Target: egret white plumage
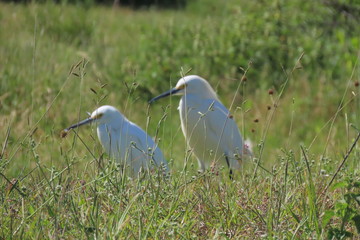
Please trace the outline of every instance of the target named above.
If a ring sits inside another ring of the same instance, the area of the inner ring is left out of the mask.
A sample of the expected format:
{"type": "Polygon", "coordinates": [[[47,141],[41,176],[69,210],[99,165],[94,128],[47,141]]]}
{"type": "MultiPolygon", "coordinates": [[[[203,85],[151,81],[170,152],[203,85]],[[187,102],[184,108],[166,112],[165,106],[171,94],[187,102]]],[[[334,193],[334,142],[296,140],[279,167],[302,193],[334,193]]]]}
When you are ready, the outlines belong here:
{"type": "Polygon", "coordinates": [[[162,153],[150,136],[143,131],[140,127],[130,121],[124,116],[114,107],[105,105],[107,106],[102,106],[97,109],[86,119],[70,126],[63,131],[63,136],[66,136],[68,131],[86,124],[95,123],[97,126],[97,134],[101,144],[109,156],[132,168],[132,174],[137,174],[142,169],[144,170],[151,169],[153,165],[163,168],[168,173],[168,168],[167,163],[162,153]]]}
{"type": "Polygon", "coordinates": [[[211,163],[227,164],[230,170],[230,179],[232,175],[232,169],[236,169],[240,167],[240,162],[245,150],[242,138],[236,123],[226,107],[219,100],[215,92],[206,80],[196,75],[193,75],[184,77],[179,80],[174,88],[150,100],[149,104],[161,98],[171,95],[182,95],[178,109],[180,113],[181,127],[187,143],[198,160],[202,172],[211,163]]]}

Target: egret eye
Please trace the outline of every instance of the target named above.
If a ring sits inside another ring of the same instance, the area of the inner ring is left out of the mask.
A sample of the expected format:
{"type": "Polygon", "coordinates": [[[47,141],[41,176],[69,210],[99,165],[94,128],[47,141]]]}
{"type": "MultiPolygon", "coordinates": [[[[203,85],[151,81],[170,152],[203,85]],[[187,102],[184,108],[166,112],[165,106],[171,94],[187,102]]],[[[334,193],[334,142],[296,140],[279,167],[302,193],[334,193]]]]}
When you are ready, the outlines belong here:
{"type": "Polygon", "coordinates": [[[105,114],[102,113],[100,113],[96,115],[92,118],[95,119],[99,119],[105,114]]]}
{"type": "Polygon", "coordinates": [[[181,90],[185,88],[186,86],[187,88],[187,84],[183,84],[178,87],[176,88],[179,90],[181,90]]]}

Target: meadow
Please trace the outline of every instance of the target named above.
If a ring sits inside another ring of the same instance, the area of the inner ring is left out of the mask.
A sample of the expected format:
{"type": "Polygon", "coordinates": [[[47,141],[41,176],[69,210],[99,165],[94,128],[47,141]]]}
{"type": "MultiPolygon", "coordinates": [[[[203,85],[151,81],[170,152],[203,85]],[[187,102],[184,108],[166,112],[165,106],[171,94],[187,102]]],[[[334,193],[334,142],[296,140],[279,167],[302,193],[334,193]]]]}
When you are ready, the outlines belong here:
{"type": "Polygon", "coordinates": [[[96,5],[39,3],[17,4],[0,2],[0,239],[248,239],[252,238],[285,239],[332,239],[359,238],[360,228],[360,85],[360,5],[355,1],[305,1],[297,0],[255,1],[229,0],[224,2],[213,0],[193,0],[183,9],[135,9],[96,5]],[[234,180],[230,180],[224,167],[198,174],[198,163],[185,144],[177,109],[179,97],[174,96],[149,105],[148,100],[174,86],[179,78],[187,74],[200,75],[209,81],[225,106],[229,107],[244,137],[253,143],[253,159],[244,161],[242,170],[235,172],[234,180]],[[118,164],[104,154],[93,127],[84,127],[64,138],[59,137],[61,130],[84,118],[97,107],[106,104],[115,106],[130,120],[136,123],[157,140],[171,167],[171,177],[144,174],[135,179],[122,175],[118,164]]]}

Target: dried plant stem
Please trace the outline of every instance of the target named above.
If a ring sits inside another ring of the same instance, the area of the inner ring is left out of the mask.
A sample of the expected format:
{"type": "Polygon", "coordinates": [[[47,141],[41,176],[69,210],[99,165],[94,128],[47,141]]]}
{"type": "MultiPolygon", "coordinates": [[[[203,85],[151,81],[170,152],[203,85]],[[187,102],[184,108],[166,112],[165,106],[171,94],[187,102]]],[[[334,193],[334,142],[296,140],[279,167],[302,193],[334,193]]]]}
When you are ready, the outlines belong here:
{"type": "Polygon", "coordinates": [[[346,154],[343,159],[333,176],[330,181],[326,187],[323,191],[321,195],[325,194],[328,189],[331,185],[339,172],[342,168],[348,158],[356,145],[360,138],[360,132],[359,132],[356,138],[350,148],[346,154]]]}

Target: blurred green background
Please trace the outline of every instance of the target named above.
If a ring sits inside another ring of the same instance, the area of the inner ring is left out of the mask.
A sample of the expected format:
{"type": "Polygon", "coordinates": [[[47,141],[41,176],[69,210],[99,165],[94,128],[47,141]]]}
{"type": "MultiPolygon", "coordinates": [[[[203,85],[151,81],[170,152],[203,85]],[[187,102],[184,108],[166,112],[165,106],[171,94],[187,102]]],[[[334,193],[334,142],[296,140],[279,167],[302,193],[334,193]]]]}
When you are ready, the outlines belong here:
{"type": "MultiPolygon", "coordinates": [[[[235,0],[221,1],[212,0],[170,1],[121,1],[124,5],[113,6],[113,1],[83,1],[8,1],[0,3],[0,125],[1,129],[0,142],[5,143],[6,129],[11,128],[11,132],[6,150],[6,169],[14,174],[23,169],[34,165],[32,153],[28,148],[34,140],[42,161],[50,165],[63,164],[63,153],[72,149],[75,138],[59,139],[59,131],[86,116],[86,111],[92,112],[97,106],[107,104],[116,106],[124,115],[154,136],[157,130],[161,140],[160,145],[168,159],[175,159],[172,166],[176,169],[182,166],[186,150],[177,111],[178,97],[160,101],[149,108],[147,101],[152,97],[174,86],[182,73],[196,74],[208,79],[225,105],[229,107],[235,98],[232,111],[245,138],[250,138],[254,145],[254,154],[259,155],[257,146],[266,140],[265,157],[267,166],[273,165],[282,149],[299,149],[300,143],[310,147],[314,153],[336,156],[342,155],[354,134],[348,124],[360,125],[360,112],[359,89],[355,85],[359,81],[360,5],[358,1],[345,0],[341,1],[262,0],[248,1],[235,0]],[[289,79],[274,117],[269,120],[274,103],[286,80],[289,79]],[[242,84],[240,80],[248,67],[246,84],[242,84]],[[329,121],[337,116],[331,131],[329,121]],[[340,103],[346,107],[336,114],[340,103]],[[166,118],[159,127],[158,123],[165,113],[166,118]],[[81,62],[70,74],[71,67],[81,62]],[[274,95],[267,94],[269,89],[274,90],[274,95]],[[300,64],[296,62],[304,54],[300,64]],[[265,134],[268,125],[270,130],[265,134]]],[[[96,139],[96,133],[88,128],[80,129],[80,134],[99,156],[102,151],[96,139]]],[[[87,162],[88,153],[81,143],[76,143],[75,154],[83,163],[87,162]]]]}

